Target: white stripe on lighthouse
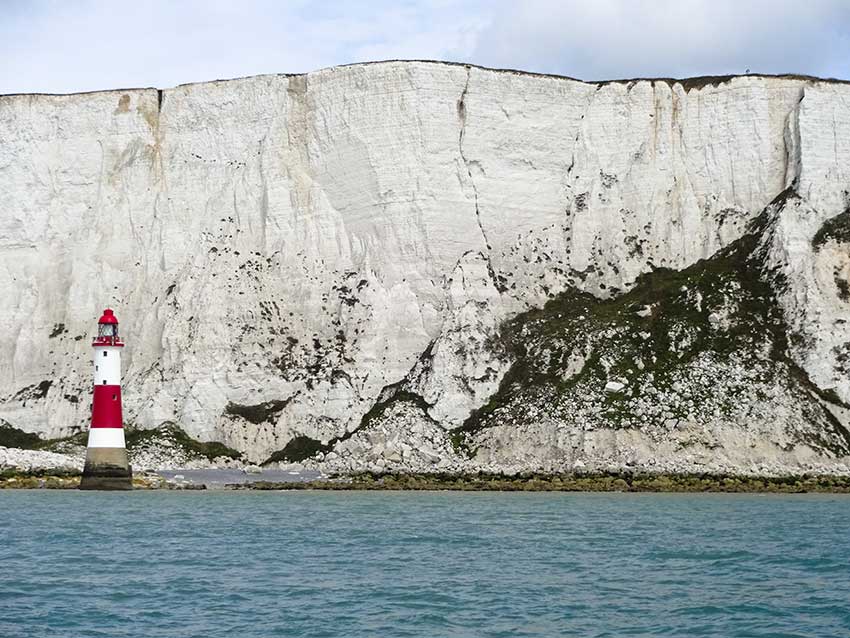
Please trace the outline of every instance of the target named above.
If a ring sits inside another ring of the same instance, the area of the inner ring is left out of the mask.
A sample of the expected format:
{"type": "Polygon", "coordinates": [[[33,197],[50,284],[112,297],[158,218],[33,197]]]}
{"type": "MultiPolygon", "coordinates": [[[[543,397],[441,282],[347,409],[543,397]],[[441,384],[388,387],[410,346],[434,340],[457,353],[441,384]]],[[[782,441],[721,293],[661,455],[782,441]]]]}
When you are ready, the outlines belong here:
{"type": "Polygon", "coordinates": [[[95,385],[121,385],[121,365],[120,361],[121,347],[95,346],[93,361],[95,369],[94,378],[95,385]]]}
{"type": "Polygon", "coordinates": [[[125,440],[123,428],[96,428],[89,429],[88,448],[125,448],[125,440]]]}

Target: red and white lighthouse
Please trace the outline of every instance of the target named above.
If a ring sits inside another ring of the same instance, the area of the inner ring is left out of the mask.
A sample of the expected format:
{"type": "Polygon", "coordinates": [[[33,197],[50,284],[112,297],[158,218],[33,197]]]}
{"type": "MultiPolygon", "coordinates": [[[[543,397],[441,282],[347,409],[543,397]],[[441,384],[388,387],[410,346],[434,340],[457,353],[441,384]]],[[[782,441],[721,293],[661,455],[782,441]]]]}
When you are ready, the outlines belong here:
{"type": "Polygon", "coordinates": [[[93,343],[94,382],[92,412],[85,465],[79,489],[132,489],[132,474],[127,457],[123,425],[121,395],[121,352],[124,345],[118,333],[118,321],[111,309],[105,309],[98,323],[98,334],[93,343]]]}

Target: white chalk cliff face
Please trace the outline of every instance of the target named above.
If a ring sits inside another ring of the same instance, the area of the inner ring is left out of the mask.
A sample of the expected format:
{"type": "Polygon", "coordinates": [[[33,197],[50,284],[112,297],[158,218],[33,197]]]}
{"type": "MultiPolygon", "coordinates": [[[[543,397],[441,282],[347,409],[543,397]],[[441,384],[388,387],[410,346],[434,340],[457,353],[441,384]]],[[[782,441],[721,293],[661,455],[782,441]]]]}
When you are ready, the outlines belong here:
{"type": "MultiPolygon", "coordinates": [[[[714,438],[704,445],[735,468],[751,462],[808,463],[840,459],[850,416],[850,241],[842,216],[850,200],[850,85],[804,78],[740,77],[702,81],[640,81],[591,84],[568,79],[429,62],[390,62],[334,68],[303,75],[279,75],[188,85],[166,90],[135,89],[62,96],[0,96],[0,357],[0,418],[18,428],[57,438],[84,429],[89,417],[91,334],[102,307],[114,307],[125,339],[124,421],[142,429],[174,420],[196,439],[221,441],[260,461],[300,436],[338,447],[357,463],[356,429],[415,422],[415,431],[444,432],[446,441],[497,393],[518,357],[501,342],[505,323],[566,294],[588,293],[602,300],[616,298],[636,287],[639,277],[660,269],[683,270],[741,239],[756,218],[763,220],[757,253],[788,333],[788,365],[829,415],[824,422],[808,417],[803,399],[765,417],[752,431],[747,415],[721,412],[708,420],[681,420],[714,438]],[[831,427],[822,447],[788,432],[831,427]]],[[[574,434],[589,425],[563,414],[520,427],[495,422],[470,432],[470,455],[480,463],[553,468],[682,458],[689,441],[652,431],[653,421],[634,421],[627,436],[602,424],[579,440],[574,434]]],[[[580,374],[588,353],[581,349],[564,366],[564,378],[580,374]]],[[[714,326],[735,324],[715,308],[714,326]]],[[[389,449],[390,465],[405,455],[389,449]]]]}

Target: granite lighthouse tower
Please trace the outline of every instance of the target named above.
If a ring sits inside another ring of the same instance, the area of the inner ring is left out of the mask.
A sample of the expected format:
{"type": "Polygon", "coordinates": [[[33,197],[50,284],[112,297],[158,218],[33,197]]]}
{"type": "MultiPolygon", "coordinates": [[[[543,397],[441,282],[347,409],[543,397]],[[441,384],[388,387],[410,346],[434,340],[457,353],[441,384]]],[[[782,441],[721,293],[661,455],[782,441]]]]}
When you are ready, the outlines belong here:
{"type": "Polygon", "coordinates": [[[121,396],[121,352],[124,345],[118,334],[118,321],[111,309],[106,309],[98,322],[98,334],[93,343],[94,384],[91,421],[84,469],[79,489],[118,490],[132,489],[132,474],[126,451],[123,424],[121,396]]]}

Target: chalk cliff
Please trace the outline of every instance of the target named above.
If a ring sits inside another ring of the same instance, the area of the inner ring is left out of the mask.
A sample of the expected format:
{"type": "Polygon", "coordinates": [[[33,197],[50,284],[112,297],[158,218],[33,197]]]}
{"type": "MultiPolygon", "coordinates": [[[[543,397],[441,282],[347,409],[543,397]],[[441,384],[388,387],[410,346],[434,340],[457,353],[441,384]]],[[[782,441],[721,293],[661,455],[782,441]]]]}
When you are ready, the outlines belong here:
{"type": "Polygon", "coordinates": [[[135,89],[62,96],[0,96],[0,357],[0,418],[17,428],[53,437],[72,435],[88,424],[92,325],[103,306],[115,307],[125,341],[125,420],[139,429],[175,421],[194,438],[224,442],[254,460],[320,458],[329,467],[541,468],[624,467],[737,470],[847,468],[850,438],[850,84],[799,77],[743,77],[586,83],[569,79],[433,62],[388,62],[334,68],[303,75],[274,75],[156,89],[135,89]]]}

